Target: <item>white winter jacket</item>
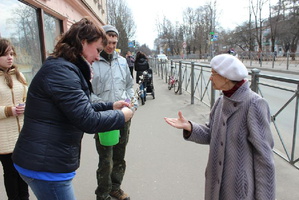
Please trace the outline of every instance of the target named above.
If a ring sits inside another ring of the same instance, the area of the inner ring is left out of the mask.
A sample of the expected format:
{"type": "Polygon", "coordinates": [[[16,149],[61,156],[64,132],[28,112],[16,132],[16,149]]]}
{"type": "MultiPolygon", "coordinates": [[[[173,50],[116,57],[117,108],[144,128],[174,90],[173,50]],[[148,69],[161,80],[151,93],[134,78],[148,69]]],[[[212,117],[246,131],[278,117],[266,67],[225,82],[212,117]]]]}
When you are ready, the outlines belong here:
{"type": "Polygon", "coordinates": [[[138,104],[136,99],[134,95],[133,80],[126,59],[118,54],[117,52],[114,52],[113,57],[111,63],[106,60],[101,56],[99,61],[94,62],[92,66],[93,72],[92,86],[93,86],[92,102],[98,102],[102,101],[107,102],[114,102],[116,101],[130,99],[130,100],[134,99],[134,107],[137,108],[138,104]]]}
{"type": "Polygon", "coordinates": [[[11,89],[6,85],[4,77],[3,71],[0,71],[0,154],[7,154],[12,153],[19,135],[21,129],[23,125],[23,121],[24,115],[21,115],[17,117],[13,116],[7,117],[5,113],[5,106],[15,106],[19,103],[25,102],[27,91],[27,86],[18,81],[14,72],[14,69],[10,71],[13,82],[13,88],[11,89]]]}

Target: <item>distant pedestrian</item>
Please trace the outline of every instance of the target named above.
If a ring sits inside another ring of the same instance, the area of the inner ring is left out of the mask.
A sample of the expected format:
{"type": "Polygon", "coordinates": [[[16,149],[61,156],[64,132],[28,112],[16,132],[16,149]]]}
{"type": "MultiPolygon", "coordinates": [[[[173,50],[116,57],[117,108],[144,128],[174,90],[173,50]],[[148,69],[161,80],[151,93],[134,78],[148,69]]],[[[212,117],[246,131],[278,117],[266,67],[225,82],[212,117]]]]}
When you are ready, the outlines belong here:
{"type": "Polygon", "coordinates": [[[126,55],[126,59],[129,67],[132,78],[134,78],[133,73],[135,59],[134,58],[132,55],[132,54],[129,50],[126,55]]]}
{"type": "Polygon", "coordinates": [[[206,178],[205,187],[205,200],[238,200],[242,199],[251,200],[275,200],[275,171],[273,154],[272,149],[274,145],[270,125],[270,110],[267,102],[249,88],[249,82],[245,79],[249,73],[243,63],[234,56],[226,54],[222,54],[214,57],[211,61],[212,70],[210,79],[215,90],[222,90],[223,95],[218,98],[213,107],[210,114],[209,123],[202,125],[186,120],[179,110],[178,118],[165,118],[165,121],[172,126],[179,129],[183,129],[183,135],[184,139],[198,143],[210,145],[210,152],[205,174],[206,178]]]}
{"type": "Polygon", "coordinates": [[[148,58],[147,58],[146,54],[140,51],[139,50],[136,54],[134,67],[136,72],[136,83],[139,83],[139,79],[141,79],[138,77],[142,75],[144,71],[148,70],[149,68],[148,58]]]}
{"type": "Polygon", "coordinates": [[[262,50],[263,49],[259,48],[258,55],[258,59],[260,66],[262,64],[263,54],[262,50]]]}

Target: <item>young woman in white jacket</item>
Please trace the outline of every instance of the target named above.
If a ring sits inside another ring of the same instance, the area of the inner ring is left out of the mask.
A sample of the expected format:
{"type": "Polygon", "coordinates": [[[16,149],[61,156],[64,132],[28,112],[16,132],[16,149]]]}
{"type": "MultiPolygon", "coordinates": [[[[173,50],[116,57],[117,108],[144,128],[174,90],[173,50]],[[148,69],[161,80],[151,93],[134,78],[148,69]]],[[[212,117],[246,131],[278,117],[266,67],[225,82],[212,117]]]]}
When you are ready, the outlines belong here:
{"type": "Polygon", "coordinates": [[[23,124],[23,116],[27,91],[27,84],[23,75],[14,64],[14,58],[16,55],[14,48],[10,42],[6,39],[1,38],[0,41],[0,159],[3,167],[4,175],[4,183],[8,199],[14,199],[27,200],[29,199],[28,186],[22,179],[14,168],[11,156],[21,129],[23,124]]]}

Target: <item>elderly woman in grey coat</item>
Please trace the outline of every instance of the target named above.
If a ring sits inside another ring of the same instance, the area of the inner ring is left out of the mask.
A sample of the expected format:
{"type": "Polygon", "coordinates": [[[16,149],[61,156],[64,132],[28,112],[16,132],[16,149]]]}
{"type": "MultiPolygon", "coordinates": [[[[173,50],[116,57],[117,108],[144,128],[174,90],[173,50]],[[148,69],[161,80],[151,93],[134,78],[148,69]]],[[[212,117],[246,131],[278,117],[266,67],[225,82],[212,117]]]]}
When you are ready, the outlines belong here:
{"type": "Polygon", "coordinates": [[[227,54],[222,54],[214,57],[211,61],[212,70],[210,79],[215,90],[222,90],[223,93],[216,102],[213,107],[210,114],[209,123],[205,125],[201,125],[185,119],[181,112],[178,113],[178,118],[164,118],[167,123],[176,128],[183,129],[183,135],[186,140],[202,144],[210,144],[210,150],[206,172],[205,195],[206,200],[274,200],[275,198],[275,171],[273,154],[272,149],[274,144],[270,127],[270,114],[269,107],[266,101],[250,89],[248,81],[244,78],[248,77],[248,72],[244,64],[235,57],[227,54]]]}

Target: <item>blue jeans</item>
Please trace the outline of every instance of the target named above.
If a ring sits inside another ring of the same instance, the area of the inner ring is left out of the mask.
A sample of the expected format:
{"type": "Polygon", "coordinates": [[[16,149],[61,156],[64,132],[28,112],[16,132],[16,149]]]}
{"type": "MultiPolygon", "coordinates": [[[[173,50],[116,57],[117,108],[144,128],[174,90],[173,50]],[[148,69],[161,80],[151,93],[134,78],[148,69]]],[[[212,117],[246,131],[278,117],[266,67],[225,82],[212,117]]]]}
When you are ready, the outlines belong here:
{"type": "Polygon", "coordinates": [[[73,187],[72,184],[72,178],[71,180],[63,181],[45,181],[32,178],[20,174],[20,175],[24,181],[28,184],[37,198],[39,200],[76,200],[73,187]]]}

